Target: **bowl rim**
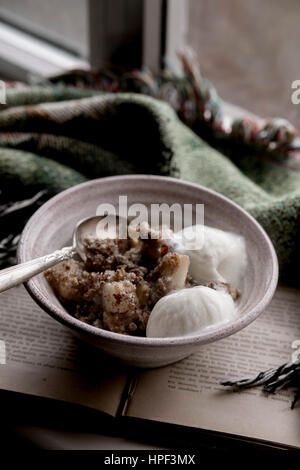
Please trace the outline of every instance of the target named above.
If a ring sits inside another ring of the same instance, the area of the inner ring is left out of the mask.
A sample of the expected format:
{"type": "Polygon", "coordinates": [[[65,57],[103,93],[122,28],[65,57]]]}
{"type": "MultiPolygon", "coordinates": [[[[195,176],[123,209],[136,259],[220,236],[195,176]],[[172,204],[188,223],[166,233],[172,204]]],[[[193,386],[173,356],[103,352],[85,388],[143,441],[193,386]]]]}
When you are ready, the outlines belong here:
{"type": "Polygon", "coordinates": [[[131,180],[158,180],[162,182],[176,184],[205,192],[232,207],[249,220],[264,240],[268,247],[272,268],[271,278],[265,289],[265,293],[258,303],[245,314],[230,322],[208,327],[197,334],[164,338],[154,338],[131,336],[112,332],[93,326],[75,318],[64,309],[51,304],[36,284],[34,277],[24,283],[26,290],[38,305],[55,319],[74,330],[113,343],[131,345],[141,345],[149,347],[159,347],[164,348],[177,345],[205,344],[225,338],[239,331],[254,321],[265,309],[274,295],[278,281],[278,262],[276,253],[272,243],[264,229],[248,212],[232,200],[213,190],[198,184],[180,180],[174,177],[142,174],[135,174],[131,175],[120,175],[94,179],[71,187],[57,194],[40,207],[28,220],[22,232],[17,251],[18,263],[26,261],[26,243],[30,236],[31,230],[41,216],[51,207],[66,196],[70,195],[74,192],[80,191],[83,187],[87,188],[105,182],[131,180]]]}

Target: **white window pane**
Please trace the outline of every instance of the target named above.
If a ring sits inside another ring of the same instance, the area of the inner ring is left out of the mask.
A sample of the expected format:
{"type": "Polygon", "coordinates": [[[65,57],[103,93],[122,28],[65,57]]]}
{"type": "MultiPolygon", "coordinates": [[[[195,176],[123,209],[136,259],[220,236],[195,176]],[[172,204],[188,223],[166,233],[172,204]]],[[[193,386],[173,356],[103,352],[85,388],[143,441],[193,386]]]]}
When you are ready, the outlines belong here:
{"type": "Polygon", "coordinates": [[[37,0],[0,0],[0,19],[20,28],[52,42],[84,57],[88,57],[88,0],[53,0],[49,1],[37,0]]]}

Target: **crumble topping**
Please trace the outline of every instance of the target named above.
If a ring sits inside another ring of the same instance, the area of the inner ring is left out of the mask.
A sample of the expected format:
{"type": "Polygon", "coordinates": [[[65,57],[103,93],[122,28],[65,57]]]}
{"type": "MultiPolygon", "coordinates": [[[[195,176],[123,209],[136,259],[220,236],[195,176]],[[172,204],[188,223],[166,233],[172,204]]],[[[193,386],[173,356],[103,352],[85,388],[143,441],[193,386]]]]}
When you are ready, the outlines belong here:
{"type": "MultiPolygon", "coordinates": [[[[146,327],[151,311],[158,300],[172,291],[199,285],[188,273],[190,261],[189,256],[174,252],[162,239],[104,239],[95,239],[90,237],[84,240],[86,262],[78,261],[73,259],[62,262],[45,272],[45,276],[62,303],[70,313],[78,319],[91,325],[111,331],[124,334],[145,336],[146,327]]],[[[227,291],[235,301],[240,296],[240,290],[232,288],[228,283],[213,281],[205,285],[216,290],[222,289],[227,291]]]]}

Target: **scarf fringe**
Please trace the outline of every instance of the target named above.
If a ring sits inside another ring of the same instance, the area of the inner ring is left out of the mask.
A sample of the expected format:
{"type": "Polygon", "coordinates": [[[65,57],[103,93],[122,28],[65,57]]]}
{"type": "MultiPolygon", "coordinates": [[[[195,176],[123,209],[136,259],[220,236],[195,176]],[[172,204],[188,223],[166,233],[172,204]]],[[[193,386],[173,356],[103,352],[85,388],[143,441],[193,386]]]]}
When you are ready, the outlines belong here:
{"type": "Polygon", "coordinates": [[[296,360],[298,361],[283,364],[277,368],[273,368],[260,372],[256,376],[249,378],[243,378],[236,380],[232,380],[221,382],[221,385],[230,387],[235,391],[247,388],[264,385],[263,386],[262,390],[267,393],[275,393],[283,388],[292,387],[296,387],[297,389],[293,400],[290,407],[293,409],[300,398],[300,359],[296,360]]]}

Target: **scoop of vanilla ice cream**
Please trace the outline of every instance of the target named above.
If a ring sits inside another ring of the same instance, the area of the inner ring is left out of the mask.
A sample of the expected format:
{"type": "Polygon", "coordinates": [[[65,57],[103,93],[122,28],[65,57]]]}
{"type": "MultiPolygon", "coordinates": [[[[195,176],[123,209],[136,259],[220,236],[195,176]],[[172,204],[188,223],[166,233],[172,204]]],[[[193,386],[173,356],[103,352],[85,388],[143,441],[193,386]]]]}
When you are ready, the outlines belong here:
{"type": "Polygon", "coordinates": [[[197,226],[188,227],[174,234],[174,238],[172,244],[176,252],[188,255],[190,259],[189,274],[198,282],[204,282],[215,281],[228,282],[237,288],[244,274],[247,262],[247,257],[245,239],[239,235],[203,225],[195,225],[197,226]]]}
{"type": "Polygon", "coordinates": [[[233,299],[226,291],[217,290],[204,286],[196,286],[196,287],[179,290],[161,298],[155,305],[149,317],[146,332],[146,337],[173,337],[194,334],[207,327],[219,323],[224,323],[234,318],[236,314],[236,311],[233,299]]]}

